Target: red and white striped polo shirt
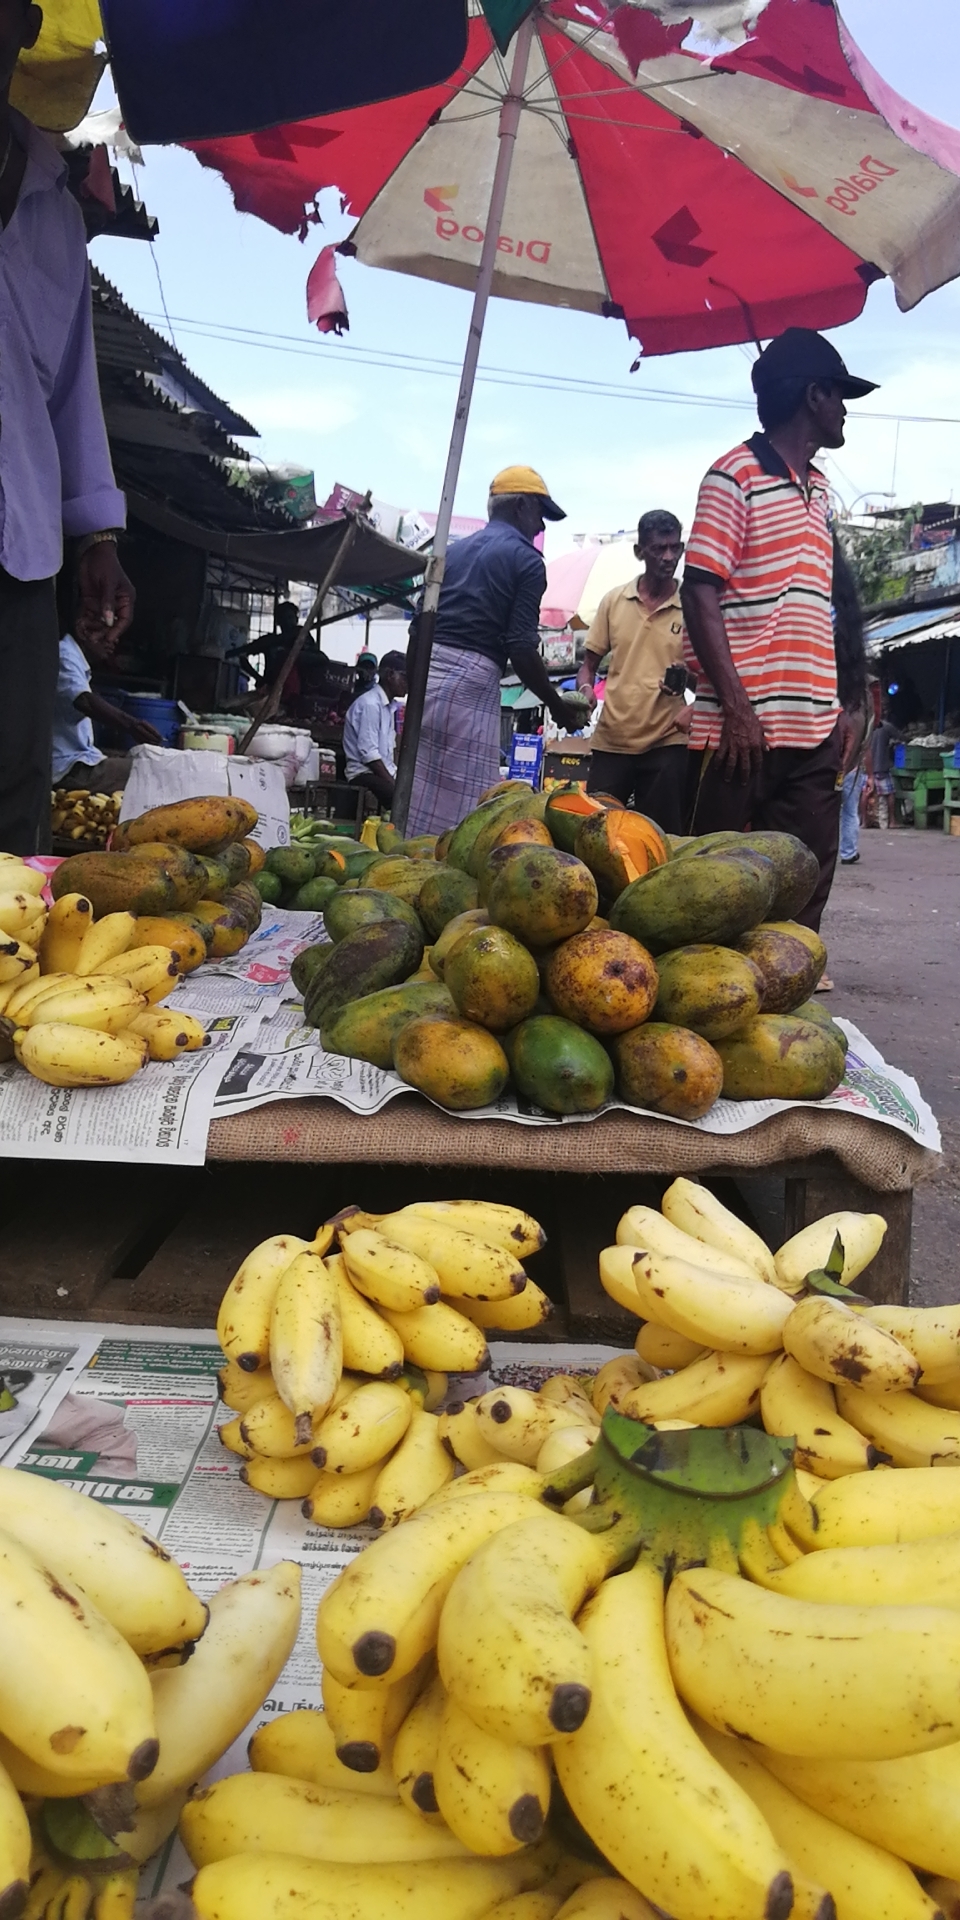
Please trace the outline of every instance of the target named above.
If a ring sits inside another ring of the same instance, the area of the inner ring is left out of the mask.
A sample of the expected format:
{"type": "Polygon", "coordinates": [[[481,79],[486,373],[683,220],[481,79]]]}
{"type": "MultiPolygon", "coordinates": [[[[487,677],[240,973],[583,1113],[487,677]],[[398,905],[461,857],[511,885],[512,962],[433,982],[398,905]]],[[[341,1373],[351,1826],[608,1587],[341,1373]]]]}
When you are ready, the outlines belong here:
{"type": "MultiPolygon", "coordinates": [[[[832,610],[833,548],[827,485],[822,472],[811,466],[806,488],[760,432],[716,461],[703,479],[686,555],[686,567],[709,573],[721,583],[721,606],[734,666],[762,726],[768,747],[814,748],[835,728],[839,710],[832,610]]],[[[684,656],[699,680],[689,742],[693,749],[718,744],[722,722],[720,704],[684,633],[684,656]]]]}

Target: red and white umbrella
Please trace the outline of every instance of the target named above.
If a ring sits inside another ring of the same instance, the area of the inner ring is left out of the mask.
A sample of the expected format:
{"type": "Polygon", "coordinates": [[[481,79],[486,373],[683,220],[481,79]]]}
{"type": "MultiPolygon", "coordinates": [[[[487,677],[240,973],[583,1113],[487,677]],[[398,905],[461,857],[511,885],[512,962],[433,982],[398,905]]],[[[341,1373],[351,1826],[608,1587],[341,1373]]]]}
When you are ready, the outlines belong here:
{"type": "MultiPolygon", "coordinates": [[[[358,220],[346,248],[364,262],[476,290],[417,643],[411,658],[407,720],[394,809],[404,824],[456,485],[489,294],[621,317],[646,354],[660,354],[762,339],[791,324],[831,328],[859,314],[871,281],[889,274],[904,309],[960,273],[960,135],[911,107],[880,79],[851,40],[833,0],[661,0],[605,6],[602,0],[534,0],[505,60],[477,0],[472,0],[467,55],[451,81],[395,100],[241,138],[196,144],[193,151],[226,176],[238,205],[289,231],[301,230],[317,191],[335,185],[358,220]]],[[[346,318],[326,251],[314,271],[309,310],[323,328],[342,327],[346,318]]]]}
{"type": "Polygon", "coordinates": [[[635,577],[639,569],[632,536],[604,541],[587,540],[580,546],[558,556],[547,563],[547,585],[540,611],[540,627],[560,631],[571,625],[581,628],[589,627],[603,597],[610,589],[623,585],[635,577]]]}

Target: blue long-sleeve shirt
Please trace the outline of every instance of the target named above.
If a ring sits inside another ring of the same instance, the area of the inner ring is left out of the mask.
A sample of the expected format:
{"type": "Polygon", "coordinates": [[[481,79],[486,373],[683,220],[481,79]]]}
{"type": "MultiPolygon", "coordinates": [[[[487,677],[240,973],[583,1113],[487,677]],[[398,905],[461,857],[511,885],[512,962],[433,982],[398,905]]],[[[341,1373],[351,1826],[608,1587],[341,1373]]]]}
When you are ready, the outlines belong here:
{"type": "Polygon", "coordinates": [[[46,579],[56,574],[62,562],[62,539],[125,525],[125,499],[115,484],[101,404],[94,348],[89,273],[82,213],[66,186],[66,167],[52,144],[17,112],[11,115],[16,136],[27,151],[26,166],[16,209],[0,236],[0,566],[19,580],[46,579]]]}
{"type": "Polygon", "coordinates": [[[546,584],[546,570],[542,556],[525,536],[507,521],[493,519],[486,527],[454,544],[447,556],[435,631],[435,643],[484,655],[494,660],[503,672],[508,662],[537,651],[539,610],[546,584]]]}

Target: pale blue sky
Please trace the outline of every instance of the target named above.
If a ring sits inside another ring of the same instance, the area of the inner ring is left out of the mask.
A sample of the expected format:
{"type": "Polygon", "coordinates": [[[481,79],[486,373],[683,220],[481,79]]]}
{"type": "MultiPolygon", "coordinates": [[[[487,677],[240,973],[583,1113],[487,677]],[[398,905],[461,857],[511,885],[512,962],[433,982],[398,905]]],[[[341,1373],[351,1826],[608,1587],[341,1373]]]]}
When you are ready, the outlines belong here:
{"type": "MultiPolygon", "coordinates": [[[[236,211],[223,181],[177,149],[148,149],[139,188],[162,229],[156,246],[104,239],[92,249],[97,263],[131,303],[159,323],[162,290],[178,344],[196,371],[259,426],[262,438],[250,446],[271,460],[290,459],[315,468],[320,500],[337,480],[404,507],[435,508],[455,393],[455,379],[368,364],[364,357],[403,352],[456,361],[462,352],[470,300],[463,292],[343,261],[341,271],[352,323],[346,341],[320,343],[305,318],[305,278],[324,236],[315,228],[305,246],[236,211]],[[190,320],[207,328],[248,328],[291,337],[290,352],[193,333],[190,320]]],[[[633,350],[621,323],[507,301],[491,303],[482,358],[486,366],[594,379],[630,388],[637,398],[599,397],[480,382],[476,393],[457,503],[460,512],[482,514],[489,477],[500,466],[519,460],[539,466],[570,518],[551,532],[548,551],[563,551],[572,532],[622,528],[652,505],[669,505],[688,518],[700,475],[711,458],[749,430],[749,412],[640,398],[642,392],[669,389],[706,397],[749,397],[749,350],[733,349],[649,361],[631,378],[633,350]]],[[[835,336],[850,367],[883,383],[874,405],[882,412],[960,417],[959,282],[902,316],[886,283],[872,288],[864,315],[835,336]]],[[[960,0],[843,0],[844,17],[869,59],[908,98],[944,120],[960,126],[960,0]]],[[[900,502],[956,496],[960,485],[960,426],[903,424],[857,421],[856,408],[831,478],[847,504],[869,489],[895,490],[900,502]]]]}

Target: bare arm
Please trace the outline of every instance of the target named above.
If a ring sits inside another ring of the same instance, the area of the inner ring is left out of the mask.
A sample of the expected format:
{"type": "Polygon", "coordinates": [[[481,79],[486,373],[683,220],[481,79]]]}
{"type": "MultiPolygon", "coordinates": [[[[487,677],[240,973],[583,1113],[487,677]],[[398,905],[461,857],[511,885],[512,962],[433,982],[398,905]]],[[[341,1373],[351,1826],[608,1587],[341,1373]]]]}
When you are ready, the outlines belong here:
{"type": "Polygon", "coordinates": [[[719,583],[700,571],[692,576],[689,567],[680,593],[688,634],[694,651],[719,700],[722,711],[722,729],[716,757],[727,781],[737,777],[742,785],[760,770],[764,746],[762,727],[748,699],[733,662],[722,612],[719,583]]]}
{"type": "Polygon", "coordinates": [[[527,648],[511,654],[511,663],[525,687],[535,694],[559,726],[569,730],[576,730],[584,724],[584,711],[580,707],[572,706],[559,694],[550,681],[547,671],[539,651],[527,648]]]}
{"type": "Polygon", "coordinates": [[[91,689],[77,696],[73,703],[76,709],[89,718],[122,730],[135,739],[146,744],[163,745],[162,736],[147,722],[138,720],[114,706],[91,689]]]}
{"type": "Polygon", "coordinates": [[[592,704],[596,706],[595,682],[603,656],[587,649],[584,654],[577,676],[577,688],[591,696],[592,704]]]}

